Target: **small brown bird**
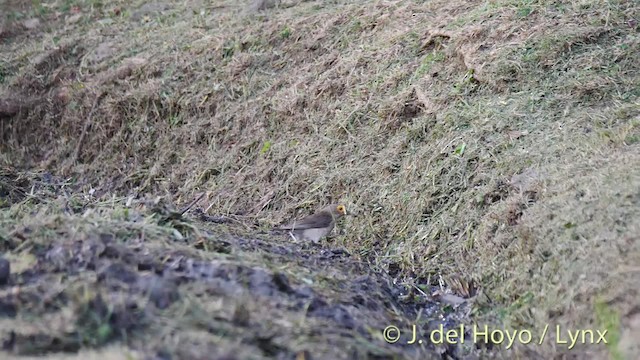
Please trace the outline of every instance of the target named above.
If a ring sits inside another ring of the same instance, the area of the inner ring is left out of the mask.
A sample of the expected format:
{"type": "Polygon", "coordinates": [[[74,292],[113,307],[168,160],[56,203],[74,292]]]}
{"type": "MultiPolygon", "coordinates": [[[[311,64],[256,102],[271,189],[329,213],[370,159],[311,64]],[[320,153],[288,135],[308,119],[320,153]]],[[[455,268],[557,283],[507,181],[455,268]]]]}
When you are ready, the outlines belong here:
{"type": "Polygon", "coordinates": [[[332,204],[323,208],[317,212],[294,222],[290,224],[274,228],[274,230],[289,230],[292,235],[296,240],[301,238],[316,243],[329,234],[333,229],[337,220],[347,214],[345,206],[340,204],[332,204]]]}

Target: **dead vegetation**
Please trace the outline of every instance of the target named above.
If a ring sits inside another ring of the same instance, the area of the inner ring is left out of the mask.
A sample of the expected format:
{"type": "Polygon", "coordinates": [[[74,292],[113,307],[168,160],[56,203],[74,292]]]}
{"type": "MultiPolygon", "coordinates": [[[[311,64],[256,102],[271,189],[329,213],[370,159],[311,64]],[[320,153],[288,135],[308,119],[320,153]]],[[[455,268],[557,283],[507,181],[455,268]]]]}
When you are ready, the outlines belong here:
{"type": "Polygon", "coordinates": [[[605,327],[618,336],[608,345],[584,345],[570,351],[551,342],[525,346],[515,351],[614,358],[633,353],[639,331],[637,310],[640,201],[640,99],[638,3],[630,0],[539,1],[308,1],[247,13],[250,2],[220,1],[215,6],[205,2],[84,2],[44,1],[9,13],[1,31],[0,96],[1,162],[27,169],[45,169],[70,179],[79,190],[92,191],[94,197],[164,195],[186,205],[203,190],[207,194],[200,204],[208,214],[232,216],[250,226],[267,227],[331,201],[343,200],[359,215],[346,222],[336,245],[344,246],[360,261],[417,285],[443,278],[460,295],[482,292],[475,305],[476,319],[515,328],[542,329],[547,323],[573,329],[605,327]]]}

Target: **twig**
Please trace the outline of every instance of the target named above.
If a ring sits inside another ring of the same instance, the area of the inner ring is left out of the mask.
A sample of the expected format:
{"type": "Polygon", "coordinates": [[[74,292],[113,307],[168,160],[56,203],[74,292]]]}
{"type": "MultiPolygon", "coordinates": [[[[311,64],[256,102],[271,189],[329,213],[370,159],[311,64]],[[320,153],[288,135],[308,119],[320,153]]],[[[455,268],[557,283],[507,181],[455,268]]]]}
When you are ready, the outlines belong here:
{"type": "Polygon", "coordinates": [[[181,210],[180,215],[183,215],[189,210],[206,195],[203,192],[201,195],[184,208],[181,210]]]}

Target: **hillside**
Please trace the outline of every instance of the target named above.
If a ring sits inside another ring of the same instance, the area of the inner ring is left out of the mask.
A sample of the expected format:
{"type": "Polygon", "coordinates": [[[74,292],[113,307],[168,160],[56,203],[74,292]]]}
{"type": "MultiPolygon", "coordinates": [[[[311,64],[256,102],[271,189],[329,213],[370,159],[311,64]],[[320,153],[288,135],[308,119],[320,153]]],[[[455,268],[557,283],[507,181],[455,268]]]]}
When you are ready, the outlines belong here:
{"type": "Polygon", "coordinates": [[[173,359],[190,358],[417,358],[563,357],[625,359],[640,351],[638,302],[640,275],[640,6],[634,0],[354,1],[87,1],[0,1],[0,255],[12,270],[4,285],[0,273],[0,339],[7,356],[50,354],[123,358],[126,349],[135,358],[173,359]],[[491,346],[472,343],[445,346],[388,344],[381,331],[396,322],[403,330],[416,323],[423,336],[441,323],[447,328],[486,323],[490,328],[533,332],[533,343],[491,346]],[[268,233],[270,228],[332,202],[343,202],[350,213],[332,237],[317,246],[293,242],[287,236],[268,233]],[[562,344],[556,341],[565,331],[607,330],[607,344],[562,344]],[[548,327],[547,339],[535,343],[548,327]]]}

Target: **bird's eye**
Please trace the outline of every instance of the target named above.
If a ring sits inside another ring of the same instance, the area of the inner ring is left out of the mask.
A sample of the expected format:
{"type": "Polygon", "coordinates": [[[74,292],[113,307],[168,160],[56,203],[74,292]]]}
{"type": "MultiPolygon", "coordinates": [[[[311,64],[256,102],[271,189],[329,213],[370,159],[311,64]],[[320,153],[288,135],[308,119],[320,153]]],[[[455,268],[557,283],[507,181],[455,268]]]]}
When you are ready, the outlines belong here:
{"type": "Polygon", "coordinates": [[[339,207],[338,205],[338,211],[342,213],[346,212],[345,211],[345,210],[344,206],[340,205],[339,207]]]}

